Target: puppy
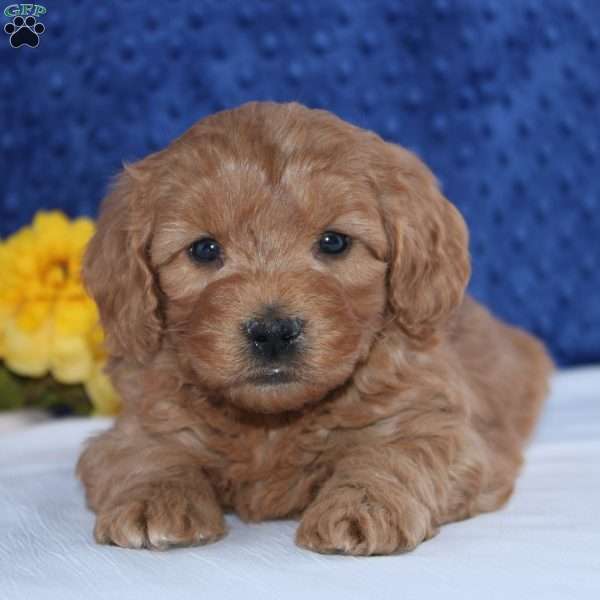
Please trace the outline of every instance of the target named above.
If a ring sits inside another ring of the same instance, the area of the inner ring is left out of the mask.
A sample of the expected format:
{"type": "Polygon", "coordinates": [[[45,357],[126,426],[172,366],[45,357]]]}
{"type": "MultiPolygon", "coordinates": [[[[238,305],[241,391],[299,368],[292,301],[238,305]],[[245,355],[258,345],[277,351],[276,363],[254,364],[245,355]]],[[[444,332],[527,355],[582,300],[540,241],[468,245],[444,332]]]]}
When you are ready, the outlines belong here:
{"type": "Polygon", "coordinates": [[[98,305],[109,355],[108,372],[124,401],[123,411],[112,428],[89,442],[77,466],[90,506],[96,513],[95,540],[125,547],[159,549],[212,542],[225,535],[224,511],[234,511],[246,522],[298,516],[297,544],[317,552],[368,555],[407,551],[435,535],[442,524],[500,508],[510,496],[522,461],[523,445],[532,430],[546,392],[551,363],[542,345],[526,333],[505,325],[464,293],[470,273],[467,231],[459,212],[443,197],[432,174],[415,155],[320,110],[310,110],[297,104],[253,103],[205,118],[165,149],[125,169],[104,202],[96,233],[87,250],[83,276],[98,305]]]}

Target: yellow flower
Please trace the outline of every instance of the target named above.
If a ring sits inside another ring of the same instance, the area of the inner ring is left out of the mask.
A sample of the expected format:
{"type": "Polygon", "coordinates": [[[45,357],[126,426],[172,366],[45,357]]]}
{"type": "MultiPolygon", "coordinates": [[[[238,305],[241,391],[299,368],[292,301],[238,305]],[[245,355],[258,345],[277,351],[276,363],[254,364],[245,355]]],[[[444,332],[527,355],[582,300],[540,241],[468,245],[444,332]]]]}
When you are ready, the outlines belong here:
{"type": "Polygon", "coordinates": [[[103,363],[95,363],[91,374],[85,382],[85,388],[94,408],[94,414],[99,416],[106,415],[114,415],[119,412],[121,404],[120,399],[118,395],[111,384],[109,379],[103,371],[103,363]]]}
{"type": "MultiPolygon", "coordinates": [[[[98,411],[107,412],[101,407],[108,405],[101,399],[114,394],[107,379],[100,384],[105,357],[102,350],[102,333],[98,325],[97,306],[84,290],[80,275],[82,258],[86,246],[94,231],[94,223],[85,217],[70,222],[61,212],[39,212],[30,227],[26,227],[0,243],[0,271],[3,280],[0,286],[0,359],[4,360],[8,368],[21,375],[37,377],[51,373],[54,378],[63,383],[85,383],[98,411]]],[[[115,407],[115,399],[106,402],[115,407]]]]}

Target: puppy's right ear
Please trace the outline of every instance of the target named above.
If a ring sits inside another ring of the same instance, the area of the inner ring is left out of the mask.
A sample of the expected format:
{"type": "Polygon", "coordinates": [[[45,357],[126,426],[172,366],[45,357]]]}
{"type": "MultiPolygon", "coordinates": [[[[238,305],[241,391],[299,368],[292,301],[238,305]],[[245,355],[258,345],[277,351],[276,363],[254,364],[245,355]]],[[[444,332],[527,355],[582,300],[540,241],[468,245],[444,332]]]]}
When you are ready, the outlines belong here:
{"type": "Polygon", "coordinates": [[[410,338],[421,343],[428,343],[456,307],[461,303],[470,274],[470,261],[468,247],[468,234],[465,222],[459,212],[442,194],[432,173],[416,156],[401,147],[387,143],[386,150],[379,153],[379,180],[384,222],[390,242],[389,273],[389,304],[398,324],[410,338]]]}
{"type": "Polygon", "coordinates": [[[153,211],[144,189],[144,175],[136,172],[136,167],[126,167],[103,202],[96,231],[86,251],[83,267],[83,279],[87,289],[97,303],[106,338],[106,348],[111,356],[133,358],[143,365],[159,348],[162,328],[162,322],[159,312],[159,301],[157,285],[149,261],[149,248],[153,225],[153,211]]]}

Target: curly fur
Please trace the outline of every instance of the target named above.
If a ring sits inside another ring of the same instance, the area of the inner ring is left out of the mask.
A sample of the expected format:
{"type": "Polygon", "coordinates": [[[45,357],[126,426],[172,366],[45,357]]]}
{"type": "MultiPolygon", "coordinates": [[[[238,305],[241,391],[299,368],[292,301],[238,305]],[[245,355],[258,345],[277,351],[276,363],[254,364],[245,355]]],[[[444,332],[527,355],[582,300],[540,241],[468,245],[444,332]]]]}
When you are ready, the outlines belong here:
{"type": "Polygon", "coordinates": [[[542,345],[528,334],[503,324],[464,293],[470,271],[466,226],[457,210],[443,197],[432,174],[416,156],[328,113],[291,104],[253,103],[203,119],[166,149],[126,168],[103,205],[97,232],[87,251],[83,276],[98,305],[110,355],[108,372],[124,401],[124,409],[111,430],[91,440],[77,465],[91,507],[97,514],[95,533],[98,542],[155,549],[213,541],[225,534],[223,511],[232,510],[247,521],[298,516],[297,543],[316,551],[368,555],[410,550],[436,533],[440,525],[499,508],[510,497],[522,460],[522,449],[540,411],[552,365],[542,345]],[[245,347],[239,324],[272,304],[305,319],[304,348],[292,382],[266,386],[251,382],[253,363],[245,347]],[[205,234],[217,238],[226,252],[220,267],[194,264],[186,252],[190,244],[205,234]],[[347,256],[327,259],[314,253],[316,238],[330,228],[347,234],[354,240],[347,256]]]}

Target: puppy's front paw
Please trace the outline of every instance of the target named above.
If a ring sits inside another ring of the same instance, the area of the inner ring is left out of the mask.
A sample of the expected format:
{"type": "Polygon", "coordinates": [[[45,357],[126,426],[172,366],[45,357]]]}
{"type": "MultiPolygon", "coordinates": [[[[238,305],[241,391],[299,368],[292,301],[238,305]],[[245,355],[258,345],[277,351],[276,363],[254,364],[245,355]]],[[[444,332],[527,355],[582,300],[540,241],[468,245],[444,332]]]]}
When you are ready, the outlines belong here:
{"type": "Polygon", "coordinates": [[[325,497],[317,499],[304,513],[296,536],[296,543],[311,550],[323,553],[339,553],[353,555],[391,554],[395,552],[412,550],[421,542],[435,534],[431,527],[428,511],[411,499],[406,500],[406,510],[396,510],[396,507],[390,508],[370,496],[366,490],[352,487],[344,487],[335,490],[325,497]]]}
{"type": "Polygon", "coordinates": [[[162,485],[138,489],[129,497],[123,497],[109,506],[98,511],[94,533],[96,541],[103,544],[112,544],[128,548],[143,548],[163,550],[173,546],[189,546],[206,544],[217,540],[225,534],[225,525],[222,511],[213,499],[200,497],[178,486],[162,485]]]}

